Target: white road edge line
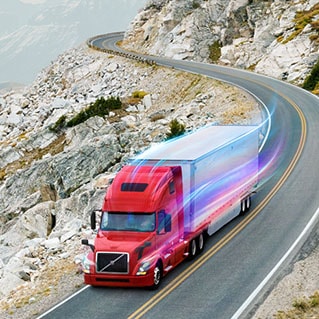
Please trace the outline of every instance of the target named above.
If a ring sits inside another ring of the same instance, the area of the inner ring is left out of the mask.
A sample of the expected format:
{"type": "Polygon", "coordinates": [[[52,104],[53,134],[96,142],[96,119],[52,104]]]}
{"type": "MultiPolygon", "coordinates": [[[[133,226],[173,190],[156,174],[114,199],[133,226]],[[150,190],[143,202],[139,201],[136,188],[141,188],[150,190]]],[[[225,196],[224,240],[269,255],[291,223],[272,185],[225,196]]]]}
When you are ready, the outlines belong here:
{"type": "Polygon", "coordinates": [[[40,319],[42,318],[62,305],[68,301],[73,298],[77,295],[81,293],[89,287],[91,286],[87,285],[85,286],[73,294],[71,295],[67,298],[62,301],[54,306],[55,307],[50,308],[49,310],[42,314],[38,317],[35,319],[40,319]]]}
{"type": "Polygon", "coordinates": [[[232,319],[238,319],[242,314],[248,307],[264,287],[275,273],[296,247],[311,228],[313,225],[317,220],[319,216],[319,209],[318,207],[315,213],[306,226],[299,236],[293,244],[285,254],[275,266],[268,274],[265,278],[259,285],[246,300],[242,305],[235,313],[231,318],[232,319]]]}

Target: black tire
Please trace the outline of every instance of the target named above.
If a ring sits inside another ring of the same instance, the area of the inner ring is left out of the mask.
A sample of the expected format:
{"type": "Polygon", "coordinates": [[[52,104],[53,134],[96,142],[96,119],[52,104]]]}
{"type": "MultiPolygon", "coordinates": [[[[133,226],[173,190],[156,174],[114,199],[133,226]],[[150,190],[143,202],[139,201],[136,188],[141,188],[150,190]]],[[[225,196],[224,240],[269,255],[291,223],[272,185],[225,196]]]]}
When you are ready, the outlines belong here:
{"type": "Polygon", "coordinates": [[[239,213],[241,216],[244,215],[245,211],[245,200],[243,200],[245,199],[241,200],[240,207],[240,213],[239,213]]]}
{"type": "Polygon", "coordinates": [[[202,233],[196,238],[197,250],[198,254],[199,254],[204,250],[205,242],[205,237],[204,233],[202,233]]]}
{"type": "Polygon", "coordinates": [[[162,271],[162,266],[160,262],[158,262],[155,267],[153,271],[153,285],[151,287],[152,290],[156,290],[160,286],[162,279],[163,274],[162,271]]]}
{"type": "Polygon", "coordinates": [[[251,204],[251,197],[249,196],[245,198],[246,199],[241,200],[240,211],[240,215],[243,215],[250,210],[251,204]]]}
{"type": "Polygon", "coordinates": [[[195,238],[191,240],[189,246],[189,257],[188,255],[189,260],[193,260],[196,257],[197,253],[197,243],[195,238]]]}
{"type": "Polygon", "coordinates": [[[250,210],[251,206],[251,198],[252,197],[248,196],[245,201],[246,201],[245,206],[246,204],[246,212],[248,212],[250,210]]]}

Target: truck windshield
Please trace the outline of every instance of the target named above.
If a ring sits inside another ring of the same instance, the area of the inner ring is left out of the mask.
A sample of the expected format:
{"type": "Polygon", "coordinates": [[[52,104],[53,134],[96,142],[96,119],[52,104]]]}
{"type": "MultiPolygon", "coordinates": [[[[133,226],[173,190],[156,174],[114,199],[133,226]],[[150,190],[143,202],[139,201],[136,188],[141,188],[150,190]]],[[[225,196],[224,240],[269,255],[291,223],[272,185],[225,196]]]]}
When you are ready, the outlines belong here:
{"type": "Polygon", "coordinates": [[[102,217],[101,224],[101,230],[108,231],[112,230],[123,231],[151,232],[155,230],[155,213],[143,213],[121,212],[104,212],[102,217]]]}

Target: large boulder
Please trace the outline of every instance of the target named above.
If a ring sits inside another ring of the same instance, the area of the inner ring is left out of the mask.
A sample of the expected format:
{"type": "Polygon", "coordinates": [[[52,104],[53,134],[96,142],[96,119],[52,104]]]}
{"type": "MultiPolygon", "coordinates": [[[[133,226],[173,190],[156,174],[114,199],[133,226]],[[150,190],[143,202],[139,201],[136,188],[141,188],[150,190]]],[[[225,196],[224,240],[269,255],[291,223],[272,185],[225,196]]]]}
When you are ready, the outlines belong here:
{"type": "Polygon", "coordinates": [[[53,157],[45,158],[33,163],[31,167],[20,171],[7,179],[4,184],[0,189],[0,209],[4,215],[14,212],[17,213],[22,210],[22,205],[26,197],[30,196],[40,189],[44,185],[50,185],[56,192],[59,198],[67,198],[74,191],[84,184],[89,182],[96,176],[106,171],[122,156],[120,153],[121,148],[118,143],[116,135],[112,134],[108,134],[87,140],[86,144],[82,145],[78,148],[72,148],[53,157]]]}

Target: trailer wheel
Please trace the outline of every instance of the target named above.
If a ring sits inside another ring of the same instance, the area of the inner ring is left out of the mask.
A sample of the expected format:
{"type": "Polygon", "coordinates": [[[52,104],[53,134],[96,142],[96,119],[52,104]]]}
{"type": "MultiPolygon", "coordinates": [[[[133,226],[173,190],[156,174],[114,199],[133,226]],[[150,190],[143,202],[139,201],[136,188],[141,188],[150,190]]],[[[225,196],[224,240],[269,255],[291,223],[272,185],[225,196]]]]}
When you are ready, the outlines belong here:
{"type": "Polygon", "coordinates": [[[197,254],[197,246],[196,239],[192,239],[189,246],[189,258],[190,260],[194,259],[197,254]]]}
{"type": "Polygon", "coordinates": [[[245,199],[241,200],[240,209],[240,215],[244,215],[244,214],[246,210],[245,200],[243,200],[245,199]]]}
{"type": "Polygon", "coordinates": [[[198,253],[201,253],[203,251],[205,243],[205,240],[204,233],[201,233],[197,238],[197,245],[198,253]]]}
{"type": "Polygon", "coordinates": [[[155,267],[153,271],[153,286],[151,288],[154,290],[156,290],[160,285],[162,278],[162,267],[160,263],[158,262],[155,267]]]}
{"type": "Polygon", "coordinates": [[[240,215],[242,215],[249,211],[249,210],[251,206],[251,197],[249,196],[247,197],[241,201],[241,204],[240,215]]]}
{"type": "Polygon", "coordinates": [[[246,212],[250,210],[251,204],[251,198],[252,197],[248,196],[245,201],[246,201],[246,206],[245,204],[246,208],[246,212]]]}

